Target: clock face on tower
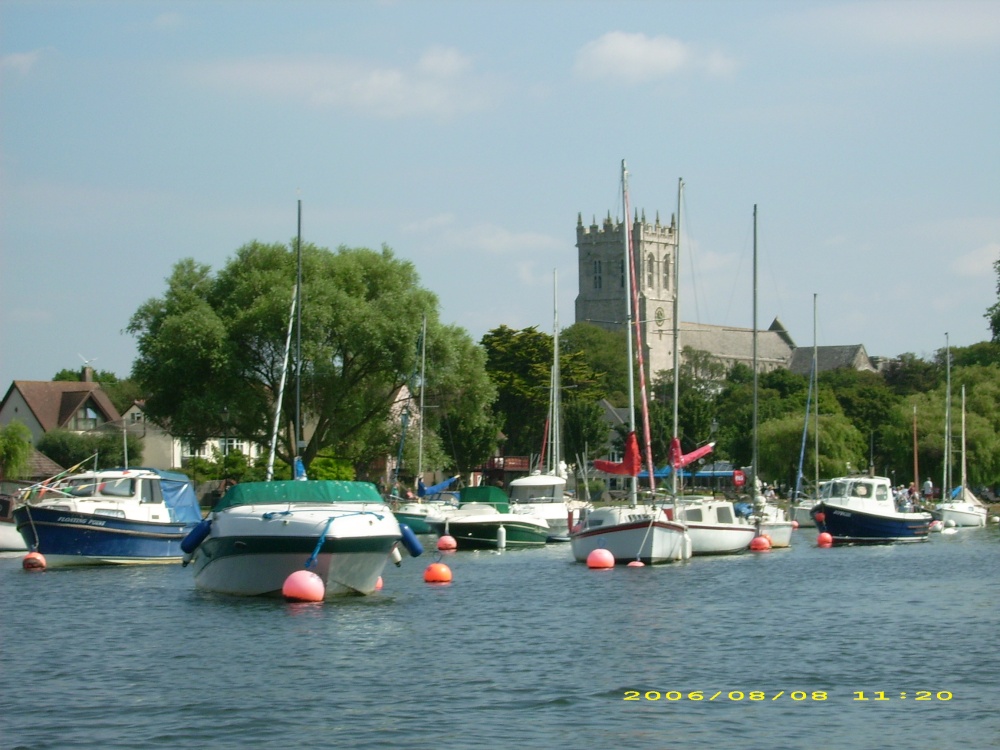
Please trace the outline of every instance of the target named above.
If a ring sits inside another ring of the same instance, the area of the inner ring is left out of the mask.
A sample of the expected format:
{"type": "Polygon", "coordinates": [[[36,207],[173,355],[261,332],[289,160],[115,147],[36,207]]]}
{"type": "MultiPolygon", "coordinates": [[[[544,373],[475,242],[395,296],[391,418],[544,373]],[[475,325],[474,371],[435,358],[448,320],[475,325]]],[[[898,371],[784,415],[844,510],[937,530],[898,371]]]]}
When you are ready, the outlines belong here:
{"type": "Polygon", "coordinates": [[[658,326],[661,327],[665,324],[665,310],[661,307],[657,307],[655,311],[655,321],[658,326]]]}

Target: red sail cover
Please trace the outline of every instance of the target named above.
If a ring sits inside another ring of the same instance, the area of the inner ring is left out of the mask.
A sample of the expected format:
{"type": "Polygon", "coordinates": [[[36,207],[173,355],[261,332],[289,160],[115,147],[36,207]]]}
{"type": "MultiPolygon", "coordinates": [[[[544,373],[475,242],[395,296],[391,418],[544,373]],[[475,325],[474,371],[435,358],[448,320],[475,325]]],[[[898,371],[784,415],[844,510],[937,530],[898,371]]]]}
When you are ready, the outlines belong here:
{"type": "Polygon", "coordinates": [[[670,464],[675,468],[682,468],[711,452],[714,448],[715,442],[709,443],[687,454],[682,454],[679,439],[675,437],[671,440],[670,453],[670,464]]]}
{"type": "Polygon", "coordinates": [[[620,463],[596,459],[593,463],[595,469],[603,472],[621,475],[637,476],[641,468],[641,457],[635,432],[628,432],[625,442],[624,460],[620,463]]]}

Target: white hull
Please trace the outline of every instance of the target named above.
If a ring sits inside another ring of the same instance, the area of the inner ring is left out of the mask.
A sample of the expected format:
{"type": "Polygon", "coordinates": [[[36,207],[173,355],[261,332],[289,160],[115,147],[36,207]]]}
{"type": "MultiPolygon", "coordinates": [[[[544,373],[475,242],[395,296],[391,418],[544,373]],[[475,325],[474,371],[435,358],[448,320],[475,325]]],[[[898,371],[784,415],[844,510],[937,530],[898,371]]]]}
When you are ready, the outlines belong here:
{"type": "Polygon", "coordinates": [[[573,532],[569,538],[575,561],[585,562],[592,551],[603,548],[611,552],[617,563],[627,563],[638,559],[647,564],[659,564],[689,559],[692,553],[692,541],[682,526],[669,520],[661,510],[642,505],[633,508],[625,507],[600,508],[589,513],[581,529],[573,532]]]}
{"type": "Polygon", "coordinates": [[[811,515],[811,510],[813,506],[812,502],[798,505],[793,506],[793,520],[797,522],[800,528],[815,527],[816,525],[811,515]]]}
{"type": "Polygon", "coordinates": [[[697,555],[710,555],[733,554],[747,550],[756,533],[755,527],[742,524],[714,524],[688,523],[688,532],[691,538],[692,546],[692,554],[697,555]]]}
{"type": "Polygon", "coordinates": [[[316,555],[311,570],[324,580],[326,598],[347,594],[369,594],[373,592],[393,548],[401,536],[399,524],[386,506],[372,504],[345,503],[319,506],[312,504],[238,506],[213,513],[210,532],[191,558],[197,587],[211,592],[248,596],[279,595],[288,576],[306,567],[306,563],[316,555]],[[321,552],[315,554],[322,538],[321,552]]]}
{"type": "Polygon", "coordinates": [[[772,548],[786,548],[791,546],[793,526],[792,522],[788,521],[768,521],[761,524],[760,529],[760,533],[769,537],[772,548]]]}
{"type": "Polygon", "coordinates": [[[549,541],[567,541],[569,537],[569,517],[571,513],[576,517],[581,511],[590,507],[585,503],[577,501],[520,503],[512,510],[516,514],[524,514],[545,519],[549,527],[549,541]]]}
{"type": "Polygon", "coordinates": [[[987,510],[985,506],[979,506],[967,503],[947,503],[938,505],[936,509],[942,523],[947,526],[950,520],[956,527],[980,527],[986,525],[987,510]]]}

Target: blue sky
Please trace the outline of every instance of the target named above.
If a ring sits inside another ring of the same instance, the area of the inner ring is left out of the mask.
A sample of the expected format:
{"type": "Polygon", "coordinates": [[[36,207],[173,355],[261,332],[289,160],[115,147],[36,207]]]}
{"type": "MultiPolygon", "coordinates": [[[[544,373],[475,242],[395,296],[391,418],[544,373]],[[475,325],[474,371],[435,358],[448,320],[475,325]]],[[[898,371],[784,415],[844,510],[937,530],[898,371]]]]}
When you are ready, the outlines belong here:
{"type": "Polygon", "coordinates": [[[682,319],[744,328],[752,325],[752,212],[759,205],[759,325],[780,317],[799,346],[813,342],[813,294],[817,294],[819,344],[864,344],[871,355],[930,354],[946,344],[965,346],[990,338],[984,311],[997,300],[996,262],[1000,250],[1000,2],[946,2],[629,2],[419,2],[50,2],[6,0],[0,6],[0,388],[14,379],[43,380],[90,359],[95,368],[128,375],[136,345],[123,330],[142,301],[161,294],[175,261],[190,256],[217,269],[247,241],[285,242],[295,235],[296,200],[302,197],[304,238],[325,247],[386,245],[416,265],[422,285],[439,295],[442,321],[463,326],[475,340],[496,326],[552,328],[552,270],[558,269],[560,324],[572,324],[577,286],[575,220],[621,214],[619,162],[629,163],[631,206],[667,221],[676,208],[677,180],[683,177],[682,319]]]}

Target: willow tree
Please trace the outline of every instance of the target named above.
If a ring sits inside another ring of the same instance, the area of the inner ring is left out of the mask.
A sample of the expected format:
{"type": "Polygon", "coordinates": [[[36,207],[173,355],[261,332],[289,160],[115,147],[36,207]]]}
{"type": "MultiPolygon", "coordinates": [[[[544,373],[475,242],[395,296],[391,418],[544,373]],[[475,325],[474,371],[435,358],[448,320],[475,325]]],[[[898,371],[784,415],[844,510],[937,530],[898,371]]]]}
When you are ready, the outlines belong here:
{"type": "MultiPolygon", "coordinates": [[[[145,388],[147,415],[198,445],[211,436],[232,435],[268,446],[280,384],[297,264],[295,245],[252,243],[242,246],[218,274],[189,258],[176,264],[164,295],[144,303],[132,318],[128,330],[137,337],[139,355],[132,374],[145,388]]],[[[359,463],[395,452],[399,436],[392,411],[416,368],[418,339],[424,315],[432,332],[438,325],[436,295],[422,288],[413,264],[396,258],[390,249],[340,248],[334,251],[302,243],[301,359],[295,360],[295,334],[284,395],[277,453],[287,463],[294,454],[296,413],[300,411],[305,448],[299,452],[307,466],[318,455],[359,463]]]]}

